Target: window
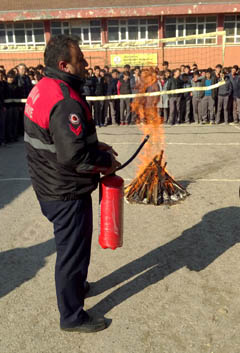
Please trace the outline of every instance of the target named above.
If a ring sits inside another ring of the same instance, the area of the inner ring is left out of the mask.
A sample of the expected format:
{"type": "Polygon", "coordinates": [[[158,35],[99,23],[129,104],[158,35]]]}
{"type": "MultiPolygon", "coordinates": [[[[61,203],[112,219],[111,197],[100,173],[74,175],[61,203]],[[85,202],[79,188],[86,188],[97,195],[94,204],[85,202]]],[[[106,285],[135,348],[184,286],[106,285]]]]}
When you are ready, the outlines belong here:
{"type": "Polygon", "coordinates": [[[53,35],[64,34],[70,34],[78,37],[81,44],[101,43],[101,24],[99,20],[93,20],[89,21],[71,21],[67,22],[57,21],[51,22],[51,34],[53,35]]]}
{"type": "MultiPolygon", "coordinates": [[[[216,16],[203,16],[199,17],[190,16],[186,17],[172,17],[166,18],[165,23],[165,38],[195,35],[208,33],[212,32],[216,32],[217,28],[217,20],[216,16]]],[[[183,40],[175,42],[171,42],[165,43],[169,46],[182,45],[197,45],[212,44],[216,44],[216,37],[210,37],[208,38],[202,38],[187,40],[183,40]]]]}
{"type": "Polygon", "coordinates": [[[117,20],[108,20],[108,41],[111,42],[138,41],[152,39],[158,39],[158,19],[152,18],[154,19],[139,19],[117,20]]]}
{"type": "Polygon", "coordinates": [[[27,23],[21,22],[16,23],[0,24],[0,44],[13,45],[30,45],[45,44],[44,30],[44,26],[42,22],[32,22],[34,23],[26,22],[27,23]]]}
{"type": "Polygon", "coordinates": [[[226,43],[239,43],[240,41],[240,15],[226,15],[224,19],[224,28],[226,32],[226,43]]]}

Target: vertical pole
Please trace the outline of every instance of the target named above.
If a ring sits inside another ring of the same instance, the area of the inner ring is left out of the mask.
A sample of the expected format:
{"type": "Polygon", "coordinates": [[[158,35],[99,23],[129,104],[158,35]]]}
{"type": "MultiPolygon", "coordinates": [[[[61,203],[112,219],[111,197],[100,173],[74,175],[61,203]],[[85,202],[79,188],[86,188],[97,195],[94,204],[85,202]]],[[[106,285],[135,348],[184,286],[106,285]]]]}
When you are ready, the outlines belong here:
{"type": "MultiPolygon", "coordinates": [[[[225,35],[221,35],[217,36],[217,45],[221,45],[222,47],[222,65],[224,66],[225,53],[226,35],[225,33],[225,35]]],[[[217,21],[217,32],[221,32],[224,31],[224,14],[218,14],[217,21]]]]}
{"type": "Polygon", "coordinates": [[[51,35],[50,26],[50,21],[46,20],[45,22],[44,20],[44,29],[45,37],[46,45],[50,39],[51,35]]]}
{"type": "Polygon", "coordinates": [[[162,40],[164,37],[164,18],[163,16],[159,16],[159,26],[158,35],[159,43],[159,47],[161,50],[161,61],[162,59],[161,65],[164,60],[164,42],[163,44],[162,40]]]}

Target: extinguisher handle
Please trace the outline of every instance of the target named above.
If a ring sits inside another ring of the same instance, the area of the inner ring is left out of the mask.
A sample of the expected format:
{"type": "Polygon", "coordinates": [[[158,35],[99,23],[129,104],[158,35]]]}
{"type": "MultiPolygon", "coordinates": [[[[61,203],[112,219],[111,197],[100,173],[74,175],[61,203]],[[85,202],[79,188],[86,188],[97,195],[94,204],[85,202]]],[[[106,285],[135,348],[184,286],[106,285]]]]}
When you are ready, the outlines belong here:
{"type": "Polygon", "coordinates": [[[143,147],[150,137],[150,135],[146,135],[144,139],[135,152],[126,162],[116,169],[116,171],[118,171],[124,168],[133,161],[133,160],[139,153],[143,147]]]}

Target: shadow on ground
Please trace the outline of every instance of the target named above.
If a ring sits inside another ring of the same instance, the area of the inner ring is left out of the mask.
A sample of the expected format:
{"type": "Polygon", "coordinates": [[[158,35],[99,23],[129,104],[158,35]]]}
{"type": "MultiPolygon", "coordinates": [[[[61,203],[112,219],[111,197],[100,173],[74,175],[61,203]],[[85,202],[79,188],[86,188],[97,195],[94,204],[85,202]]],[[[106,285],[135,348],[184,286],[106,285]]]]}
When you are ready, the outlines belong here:
{"type": "Polygon", "coordinates": [[[216,210],[208,213],[202,218],[201,222],[186,230],[177,238],[151,251],[139,258],[122,267],[98,281],[93,285],[92,295],[96,295],[112,288],[127,280],[129,282],[114,290],[93,307],[89,311],[104,315],[109,312],[112,308],[120,304],[129,298],[150,286],[162,280],[167,276],[184,267],[192,271],[200,271],[206,268],[226,251],[240,241],[240,224],[239,220],[240,212],[240,208],[236,207],[229,207],[216,210]]]}
{"type": "Polygon", "coordinates": [[[54,238],[47,241],[30,247],[24,248],[16,248],[11,250],[5,251],[0,253],[0,266],[1,270],[0,275],[0,298],[6,295],[16,288],[23,284],[25,282],[32,279],[36,274],[39,270],[45,266],[45,258],[51,255],[55,252],[55,243],[54,238]]]}
{"type": "Polygon", "coordinates": [[[27,163],[25,155],[24,145],[22,137],[20,141],[0,148],[0,209],[5,207],[10,203],[28,188],[30,187],[31,183],[28,173],[27,163]]]}

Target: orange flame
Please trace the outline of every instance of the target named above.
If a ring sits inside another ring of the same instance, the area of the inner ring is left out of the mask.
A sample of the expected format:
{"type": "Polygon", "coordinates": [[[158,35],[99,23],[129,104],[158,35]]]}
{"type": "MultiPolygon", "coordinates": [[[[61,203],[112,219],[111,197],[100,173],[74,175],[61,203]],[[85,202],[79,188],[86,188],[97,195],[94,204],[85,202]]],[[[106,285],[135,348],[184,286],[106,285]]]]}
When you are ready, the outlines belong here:
{"type": "MultiPolygon", "coordinates": [[[[143,133],[145,135],[149,134],[150,138],[148,142],[143,150],[139,156],[140,162],[139,168],[137,174],[138,177],[150,162],[156,154],[159,154],[161,150],[164,150],[164,146],[165,140],[163,124],[163,117],[159,116],[157,105],[160,99],[160,96],[155,96],[153,97],[143,97],[135,98],[131,105],[132,111],[136,113],[137,117],[136,121],[137,125],[143,133]]],[[[157,76],[153,69],[144,69],[141,74],[141,79],[138,88],[139,93],[147,93],[159,91],[159,88],[157,80],[157,76]]]]}

